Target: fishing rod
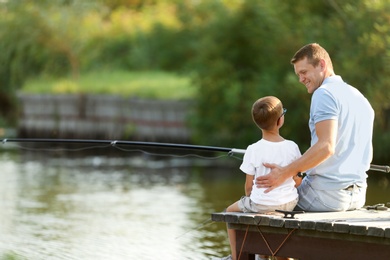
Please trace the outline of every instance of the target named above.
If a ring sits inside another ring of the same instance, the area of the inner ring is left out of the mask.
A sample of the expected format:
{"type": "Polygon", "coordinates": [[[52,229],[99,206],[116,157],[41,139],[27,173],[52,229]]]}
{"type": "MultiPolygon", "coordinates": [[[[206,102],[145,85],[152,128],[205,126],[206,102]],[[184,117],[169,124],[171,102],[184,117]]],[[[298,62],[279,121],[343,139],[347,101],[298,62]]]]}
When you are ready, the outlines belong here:
{"type": "MultiPolygon", "coordinates": [[[[152,142],[134,141],[112,140],[102,140],[80,139],[62,139],[22,138],[12,138],[8,139],[3,139],[2,142],[4,144],[8,142],[16,142],[20,143],[24,142],[26,143],[30,142],[41,143],[62,143],[85,144],[104,144],[113,146],[120,145],[129,145],[136,146],[155,147],[168,148],[181,149],[196,150],[205,151],[222,152],[226,152],[230,155],[237,154],[244,154],[246,150],[242,149],[222,147],[211,146],[195,145],[186,144],[168,143],[152,142]]],[[[380,165],[370,164],[370,170],[374,171],[378,171],[388,173],[390,172],[390,166],[384,165],[380,165]]]]}
{"type": "Polygon", "coordinates": [[[246,150],[244,149],[231,148],[210,146],[194,145],[184,144],[168,143],[152,142],[134,141],[112,140],[101,140],[79,139],[51,139],[29,138],[12,138],[8,139],[2,139],[3,144],[8,142],[29,143],[61,143],[84,144],[104,144],[113,146],[120,145],[127,145],[138,146],[153,147],[170,148],[179,149],[198,150],[205,151],[222,152],[226,152],[230,155],[237,154],[244,154],[246,150]]]}

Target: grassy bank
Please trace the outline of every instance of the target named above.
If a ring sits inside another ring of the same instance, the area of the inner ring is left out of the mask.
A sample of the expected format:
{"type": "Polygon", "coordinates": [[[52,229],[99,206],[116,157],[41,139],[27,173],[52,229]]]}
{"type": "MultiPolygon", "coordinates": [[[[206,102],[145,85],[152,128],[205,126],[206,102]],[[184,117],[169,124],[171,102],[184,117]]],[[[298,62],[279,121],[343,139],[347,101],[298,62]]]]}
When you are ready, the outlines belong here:
{"type": "Polygon", "coordinates": [[[74,94],[84,93],[93,94],[106,94],[145,98],[170,99],[192,99],[195,94],[195,89],[188,77],[183,76],[172,73],[158,71],[138,72],[116,71],[98,71],[79,75],[77,79],[71,77],[65,78],[61,78],[41,77],[32,79],[26,82],[21,90],[23,93],[27,93],[74,94]]]}

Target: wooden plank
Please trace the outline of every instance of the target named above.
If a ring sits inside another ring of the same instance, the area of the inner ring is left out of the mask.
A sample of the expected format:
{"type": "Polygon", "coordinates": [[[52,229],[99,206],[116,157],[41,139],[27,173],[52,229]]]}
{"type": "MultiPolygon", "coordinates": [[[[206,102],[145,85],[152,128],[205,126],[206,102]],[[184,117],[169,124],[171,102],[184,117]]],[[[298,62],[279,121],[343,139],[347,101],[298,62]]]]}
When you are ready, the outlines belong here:
{"type": "Polygon", "coordinates": [[[275,227],[283,227],[285,222],[285,219],[279,218],[274,218],[270,219],[270,226],[275,227]]]}
{"type": "Polygon", "coordinates": [[[316,222],[312,220],[303,220],[305,221],[300,221],[300,227],[301,229],[310,230],[315,230],[316,226],[316,222]]]}
{"type": "Polygon", "coordinates": [[[256,225],[257,223],[255,221],[255,215],[251,214],[247,214],[249,215],[240,215],[239,218],[238,222],[243,224],[250,225],[256,225]]]}
{"type": "Polygon", "coordinates": [[[316,230],[326,232],[332,232],[333,230],[333,223],[331,222],[316,222],[316,230]]]}
{"type": "Polygon", "coordinates": [[[210,215],[212,216],[211,217],[212,221],[219,222],[226,222],[225,219],[225,214],[223,213],[214,213],[210,215]]]}
{"type": "Polygon", "coordinates": [[[333,231],[337,233],[349,233],[350,231],[350,225],[346,223],[342,222],[335,222],[333,225],[333,231]]]}
{"type": "MultiPolygon", "coordinates": [[[[316,231],[344,234],[349,234],[363,236],[386,237],[390,237],[390,213],[387,211],[370,211],[364,209],[360,210],[343,212],[317,213],[309,213],[295,216],[295,219],[285,219],[278,215],[252,214],[249,219],[240,213],[240,217],[238,218],[231,217],[232,222],[237,223],[250,224],[274,227],[293,228],[304,230],[318,230],[316,231]]],[[[229,222],[229,217],[224,219],[229,222]]],[[[238,213],[229,213],[234,214],[238,213]]]]}
{"type": "Polygon", "coordinates": [[[354,225],[350,225],[350,234],[359,235],[367,235],[367,233],[368,229],[366,225],[360,225],[362,226],[354,225]]]}
{"type": "Polygon", "coordinates": [[[367,230],[367,235],[369,236],[384,237],[385,233],[385,230],[383,228],[379,227],[369,227],[367,230]]]}
{"type": "Polygon", "coordinates": [[[294,219],[286,219],[285,222],[285,228],[290,228],[294,229],[296,228],[300,228],[300,223],[302,223],[298,220],[294,219]]]}
{"type": "Polygon", "coordinates": [[[265,216],[257,215],[255,217],[255,223],[257,223],[257,225],[264,226],[269,226],[270,224],[270,218],[265,216]]]}
{"type": "Polygon", "coordinates": [[[239,215],[237,214],[226,214],[225,217],[225,221],[229,223],[240,223],[239,220],[239,215]]]}

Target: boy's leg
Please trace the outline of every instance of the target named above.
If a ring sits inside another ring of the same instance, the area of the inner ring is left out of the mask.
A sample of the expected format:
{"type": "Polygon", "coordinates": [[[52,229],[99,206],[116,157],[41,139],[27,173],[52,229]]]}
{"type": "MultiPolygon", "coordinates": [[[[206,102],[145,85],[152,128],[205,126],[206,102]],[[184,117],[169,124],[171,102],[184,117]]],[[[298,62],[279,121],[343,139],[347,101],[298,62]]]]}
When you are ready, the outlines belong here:
{"type": "Polygon", "coordinates": [[[242,211],[238,206],[238,201],[229,206],[226,210],[228,212],[242,212],[242,211]]]}
{"type": "Polygon", "coordinates": [[[227,231],[230,245],[231,251],[231,255],[233,260],[236,260],[237,251],[236,250],[236,233],[234,229],[231,229],[227,228],[227,231]]]}
{"type": "MultiPolygon", "coordinates": [[[[233,260],[236,260],[236,253],[237,255],[236,246],[236,233],[234,229],[229,229],[227,224],[227,231],[230,245],[231,251],[231,255],[233,260]]],[[[238,206],[238,202],[236,202],[234,203],[228,207],[226,211],[229,212],[241,212],[241,211],[238,206]]]]}

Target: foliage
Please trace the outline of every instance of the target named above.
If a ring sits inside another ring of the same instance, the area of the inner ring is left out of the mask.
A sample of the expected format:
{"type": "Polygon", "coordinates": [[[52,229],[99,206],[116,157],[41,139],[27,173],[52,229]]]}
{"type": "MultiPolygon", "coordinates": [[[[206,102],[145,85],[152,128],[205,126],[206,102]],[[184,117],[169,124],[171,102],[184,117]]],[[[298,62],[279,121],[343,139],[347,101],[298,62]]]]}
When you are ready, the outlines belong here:
{"type": "MultiPolygon", "coordinates": [[[[207,144],[243,147],[259,138],[259,132],[251,121],[250,110],[252,103],[261,96],[272,95],[279,97],[288,111],[281,135],[298,142],[303,151],[309,144],[307,125],[310,97],[295,76],[289,61],[296,50],[308,42],[318,42],[329,51],[337,74],[364,93],[373,105],[376,113],[374,144],[375,161],[384,161],[390,159],[386,151],[390,144],[390,90],[390,2],[386,0],[346,0],[342,1],[326,0],[319,1],[299,0],[292,1],[272,0],[221,0],[217,1],[199,0],[145,0],[87,0],[83,1],[65,0],[44,0],[40,1],[14,0],[0,2],[0,65],[0,113],[9,120],[16,117],[13,96],[26,80],[58,77],[58,88],[67,91],[78,91],[83,75],[96,75],[104,71],[166,71],[179,72],[192,77],[197,90],[195,98],[198,104],[196,113],[192,118],[196,142],[207,144]]],[[[106,88],[99,86],[96,90],[104,92],[106,88]]]]}
{"type": "Polygon", "coordinates": [[[343,76],[345,80],[362,91],[371,102],[376,112],[376,119],[374,141],[375,161],[382,161],[390,159],[386,152],[390,138],[388,132],[390,126],[389,119],[389,49],[389,3],[385,1],[317,1],[311,2],[300,0],[290,4],[283,1],[246,1],[231,15],[226,15],[214,24],[210,24],[209,30],[203,35],[202,50],[198,71],[198,83],[200,91],[198,116],[195,122],[200,137],[206,142],[229,143],[245,143],[254,136],[249,132],[249,126],[234,114],[244,102],[246,107],[241,110],[241,116],[249,106],[246,102],[252,102],[257,97],[271,94],[279,97],[289,110],[281,133],[286,137],[297,141],[303,148],[308,145],[309,132],[296,129],[307,129],[307,123],[310,97],[298,82],[290,67],[284,66],[299,47],[310,42],[318,42],[330,52],[337,73],[343,76]],[[258,75],[252,78],[248,76],[240,78],[242,67],[258,75]],[[259,15],[257,20],[246,11],[247,9],[258,15],[262,9],[266,15],[259,15]],[[230,59],[235,55],[244,59],[245,66],[241,66],[240,58],[230,59]],[[244,37],[243,29],[253,37],[244,37]],[[245,56],[246,50],[254,50],[252,54],[245,56]],[[227,98],[228,93],[233,93],[234,99],[227,98]],[[239,27],[234,25],[234,19],[237,19],[239,27]],[[256,63],[251,59],[265,61],[256,63]],[[233,44],[236,40],[240,44],[233,44]],[[253,94],[246,95],[249,91],[253,94]],[[214,137],[212,133],[218,133],[214,137]]]}
{"type": "Polygon", "coordinates": [[[171,3],[161,2],[154,7],[145,8],[138,12],[131,9],[117,8],[105,17],[100,16],[96,14],[85,18],[85,25],[92,25],[92,32],[90,36],[87,40],[87,46],[83,52],[84,69],[88,70],[95,69],[100,69],[103,67],[126,69],[131,70],[154,70],[158,69],[167,70],[176,70],[183,66],[187,44],[182,42],[186,34],[181,34],[182,26],[177,16],[175,6],[171,3]]]}
{"type": "MultiPolygon", "coordinates": [[[[285,80],[282,75],[288,67],[289,63],[281,63],[280,60],[288,60],[286,48],[280,47],[290,37],[289,30],[278,17],[286,10],[280,4],[277,9],[274,1],[245,1],[234,13],[221,6],[217,13],[220,17],[208,25],[204,30],[199,48],[196,65],[197,76],[195,83],[199,86],[198,107],[197,113],[193,120],[194,126],[197,131],[196,141],[216,145],[229,145],[243,147],[253,142],[260,138],[260,130],[253,124],[250,113],[253,102],[262,96],[271,95],[278,96],[286,106],[292,107],[295,102],[289,100],[289,96],[285,95],[287,87],[291,95],[294,91],[289,86],[290,82],[285,80]]],[[[283,131],[288,132],[288,137],[298,139],[301,135],[291,129],[301,124],[302,120],[294,120],[298,114],[291,108],[291,119],[283,131]]]]}
{"type": "Polygon", "coordinates": [[[386,1],[371,1],[362,0],[358,1],[346,1],[342,4],[336,5],[335,3],[330,7],[335,10],[335,14],[330,21],[329,25],[332,25],[332,29],[343,33],[339,33],[338,38],[334,38],[326,39],[333,61],[335,65],[336,73],[342,75],[344,80],[356,87],[369,99],[376,113],[374,132],[374,151],[375,160],[385,163],[390,158],[387,154],[387,150],[390,144],[388,132],[390,128],[389,114],[390,102],[390,94],[389,90],[390,82],[390,14],[390,2],[386,1]]]}
{"type": "Polygon", "coordinates": [[[11,122],[16,118],[17,111],[15,110],[14,95],[17,89],[21,87],[27,78],[44,73],[55,75],[62,75],[70,72],[77,78],[79,70],[79,54],[81,47],[77,22],[77,17],[82,10],[74,13],[73,8],[65,6],[60,11],[43,1],[40,7],[29,1],[7,1],[0,6],[0,12],[2,16],[0,23],[0,48],[3,50],[0,53],[0,90],[0,113],[11,122]]]}

